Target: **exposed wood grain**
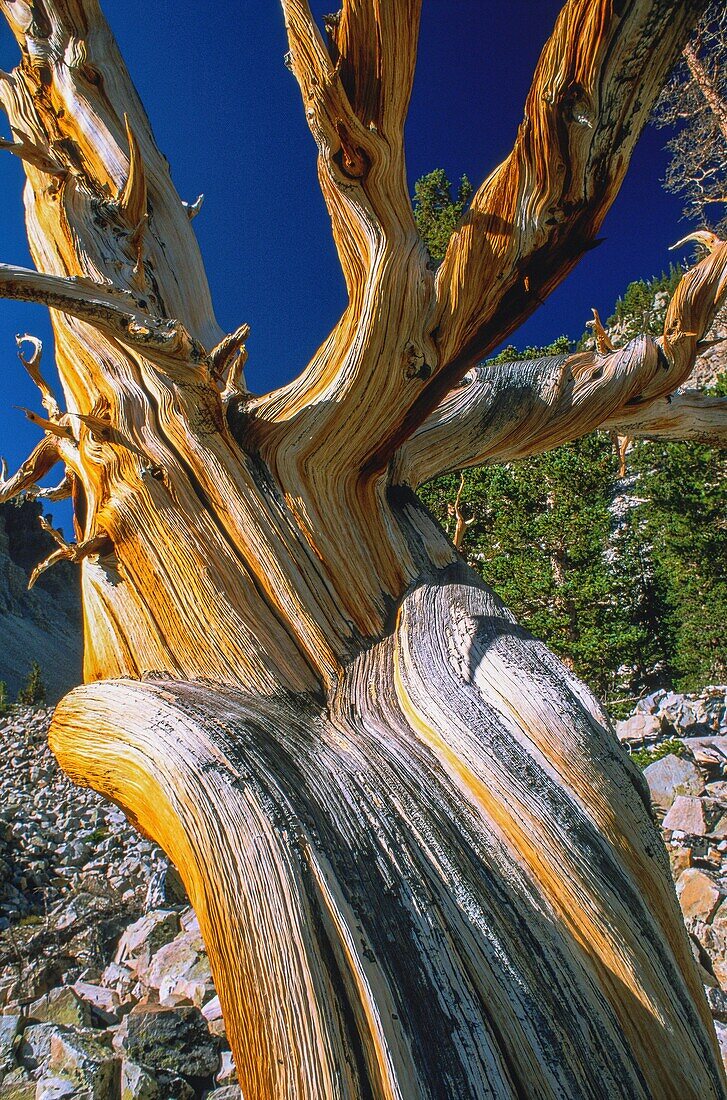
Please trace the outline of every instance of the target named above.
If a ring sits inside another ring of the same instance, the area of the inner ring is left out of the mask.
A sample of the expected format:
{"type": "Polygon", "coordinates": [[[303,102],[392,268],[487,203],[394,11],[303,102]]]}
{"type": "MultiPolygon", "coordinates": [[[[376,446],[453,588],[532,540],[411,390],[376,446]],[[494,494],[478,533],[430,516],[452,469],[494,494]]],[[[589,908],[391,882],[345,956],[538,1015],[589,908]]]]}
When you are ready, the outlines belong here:
{"type": "Polygon", "coordinates": [[[691,440],[727,448],[727,398],[710,396],[698,391],[686,390],[679,393],[648,403],[645,408],[637,407],[627,413],[621,413],[614,417],[612,423],[607,422],[601,426],[631,438],[644,438],[656,440],[691,440]]]}
{"type": "Polygon", "coordinates": [[[292,64],[318,151],[319,175],[350,297],[343,318],[300,377],[277,392],[253,398],[242,382],[247,323],[226,335],[216,322],[190,217],[201,205],[181,202],[97,0],[0,0],[21,51],[20,66],[0,78],[0,95],[26,175],[25,217],[35,272],[0,265],[0,294],[50,306],[63,402],[39,386],[47,417],[30,412],[45,437],[13,479],[2,469],[0,496],[32,488],[57,459],[67,470],[58,492],[73,492],[76,542],[59,538],[55,558],[79,561],[83,579],[86,681],[126,679],[86,686],[66,698],[54,720],[52,745],[69,773],[117,800],[176,860],[199,912],[247,1100],[432,1100],[480,1098],[725,1097],[717,1046],[644,788],[587,690],[523,631],[460,562],[455,549],[404,484],[474,454],[505,457],[552,445],[597,418],[622,415],[636,396],[651,408],[673,389],[693,358],[700,327],[718,297],[725,246],[709,239],[710,256],[678,289],[661,343],[642,338],[625,350],[514,367],[510,377],[481,374],[446,398],[476,357],[527,315],[588,247],[616,191],[658,88],[700,8],[699,0],[569,0],[542,55],[513,153],[481,188],[436,281],[414,224],[406,183],[403,129],[415,65],[418,0],[348,0],[321,35],[306,0],[283,0],[292,64]]]}
{"type": "Polygon", "coordinates": [[[510,461],[543,452],[599,428],[638,435],[658,434],[717,442],[724,441],[723,403],[700,396],[694,398],[670,397],[691,374],[700,344],[727,296],[727,244],[710,235],[711,252],[684,275],[670,301],[661,338],[639,336],[620,349],[602,343],[594,350],[524,361],[486,364],[472,370],[398,452],[392,477],[415,487],[437,474],[485,462],[510,461]]]}
{"type": "Polygon", "coordinates": [[[205,933],[245,1097],[252,1100],[508,1098],[699,1100],[724,1096],[711,1024],[642,776],[626,756],[595,701],[545,649],[521,629],[475,576],[460,566],[421,585],[402,601],[394,634],[351,665],[326,713],[309,697],[261,698],[179,682],[102,684],[80,689],[64,700],[54,718],[51,743],[66,770],[124,805],[145,831],[163,843],[181,871],[205,933]]]}

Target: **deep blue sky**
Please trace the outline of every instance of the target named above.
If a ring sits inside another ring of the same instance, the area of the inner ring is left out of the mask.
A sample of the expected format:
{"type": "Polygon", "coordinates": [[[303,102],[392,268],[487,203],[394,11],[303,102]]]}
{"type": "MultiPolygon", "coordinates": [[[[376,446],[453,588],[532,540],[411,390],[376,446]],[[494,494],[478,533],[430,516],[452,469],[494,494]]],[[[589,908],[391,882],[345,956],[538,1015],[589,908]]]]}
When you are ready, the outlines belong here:
{"type": "MultiPolygon", "coordinates": [[[[206,204],[195,222],[220,323],[228,331],[244,321],[250,322],[248,382],[252,390],[265,391],[299,372],[344,307],[343,285],[315,175],[315,147],[304,120],[296,82],[282,62],[287,48],[281,11],[275,0],[201,5],[184,0],[105,0],[104,8],[151,118],[159,144],[169,159],[178,191],[189,202],[204,191],[206,204]]],[[[410,183],[430,169],[443,166],[453,179],[465,171],[477,185],[511,148],[536,60],[561,4],[552,0],[424,0],[418,69],[407,130],[410,183]]],[[[519,346],[547,342],[564,332],[577,338],[594,304],[606,316],[629,280],[660,272],[673,258],[667,247],[687,231],[680,219],[680,202],[661,189],[665,169],[664,132],[648,128],[638,145],[627,179],[604,226],[605,244],[584,258],[575,272],[513,339],[519,346]]],[[[14,470],[39,437],[13,405],[27,405],[40,411],[37,393],[15,358],[14,333],[27,330],[45,337],[50,331],[43,308],[0,301],[0,355],[5,379],[0,407],[0,450],[14,470]]],[[[20,166],[10,154],[0,153],[0,261],[29,265],[22,222],[20,166]]],[[[0,18],[0,68],[13,68],[17,58],[16,44],[0,18]]],[[[313,0],[317,17],[337,6],[329,0],[313,0]]],[[[6,121],[0,117],[0,135],[9,136],[6,121]]]]}

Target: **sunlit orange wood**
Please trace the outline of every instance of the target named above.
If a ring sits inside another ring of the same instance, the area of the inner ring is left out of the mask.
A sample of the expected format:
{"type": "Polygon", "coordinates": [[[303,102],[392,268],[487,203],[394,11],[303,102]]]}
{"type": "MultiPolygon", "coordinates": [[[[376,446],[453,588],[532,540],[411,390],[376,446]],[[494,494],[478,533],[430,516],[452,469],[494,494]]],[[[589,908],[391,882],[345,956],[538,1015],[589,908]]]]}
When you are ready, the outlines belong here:
{"type": "Polygon", "coordinates": [[[725,294],[725,244],[709,239],[709,256],[679,285],[661,340],[491,372],[476,359],[526,317],[587,249],[621,182],[637,134],[702,5],[696,0],[569,0],[541,57],[513,153],[482,185],[436,279],[415,227],[406,184],[403,132],[416,55],[418,0],[351,0],[319,30],[306,0],[283,0],[291,58],[319,159],[319,175],[350,297],[342,318],[301,376],[277,392],[253,397],[243,382],[249,317],[227,334],[216,323],[191,219],[201,205],[180,200],[97,0],[0,0],[21,51],[20,66],[0,78],[0,97],[13,133],[1,146],[24,162],[26,223],[35,272],[0,264],[0,295],[44,303],[51,309],[64,405],[46,389],[35,358],[28,360],[46,415],[30,412],[44,438],[17,474],[1,471],[0,498],[29,489],[58,461],[66,468],[56,493],[73,493],[76,543],[56,534],[56,558],[77,562],[83,577],[86,685],[66,697],[53,719],[52,746],[69,774],[114,798],[175,859],[201,919],[246,1100],[416,1100],[725,1097],[725,1084],[711,1021],[643,784],[587,688],[512,620],[419,503],[412,488],[441,470],[534,452],[601,425],[666,424],[660,405],[687,374],[709,318],[725,294]]]}

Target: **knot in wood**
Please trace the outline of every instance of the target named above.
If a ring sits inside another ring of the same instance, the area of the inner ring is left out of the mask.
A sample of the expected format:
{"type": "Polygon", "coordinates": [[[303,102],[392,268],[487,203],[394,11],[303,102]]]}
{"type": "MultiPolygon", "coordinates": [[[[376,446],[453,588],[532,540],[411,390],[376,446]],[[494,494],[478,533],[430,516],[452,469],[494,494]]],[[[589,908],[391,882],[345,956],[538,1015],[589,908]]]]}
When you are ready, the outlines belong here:
{"type": "Polygon", "coordinates": [[[431,376],[432,368],[421,351],[414,343],[410,343],[407,347],[405,353],[405,376],[408,380],[419,379],[425,381],[431,376]]]}

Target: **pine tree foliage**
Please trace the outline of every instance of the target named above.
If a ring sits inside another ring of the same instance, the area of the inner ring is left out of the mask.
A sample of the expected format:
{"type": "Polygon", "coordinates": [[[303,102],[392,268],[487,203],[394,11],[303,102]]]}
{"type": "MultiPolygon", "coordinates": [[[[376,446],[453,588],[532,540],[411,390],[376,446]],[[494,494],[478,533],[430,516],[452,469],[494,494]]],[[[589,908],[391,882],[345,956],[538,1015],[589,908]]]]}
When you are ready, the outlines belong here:
{"type": "Polygon", "coordinates": [[[679,265],[671,265],[669,271],[650,279],[641,279],[631,282],[616,303],[613,314],[607,320],[608,330],[617,329],[617,343],[625,342],[642,332],[657,336],[661,334],[667,305],[684,271],[679,265]]]}
{"type": "Polygon", "coordinates": [[[443,169],[437,169],[420,178],[416,183],[414,190],[414,211],[417,228],[429,251],[432,260],[436,266],[442,261],[451,235],[463,214],[473,194],[473,187],[466,175],[462,175],[454,197],[452,191],[452,185],[443,169]]]}
{"type": "Polygon", "coordinates": [[[30,706],[41,705],[46,702],[46,689],[42,677],[42,671],[37,661],[33,661],[28,676],[26,683],[18,692],[17,701],[20,704],[30,706]]]}
{"type": "Polygon", "coordinates": [[[693,443],[653,443],[639,443],[630,457],[631,468],[638,474],[637,493],[646,499],[638,519],[643,537],[651,548],[654,582],[662,597],[660,627],[668,657],[668,681],[681,690],[691,690],[711,682],[724,682],[727,677],[727,655],[724,642],[724,625],[727,620],[727,466],[723,451],[693,443]]]}

